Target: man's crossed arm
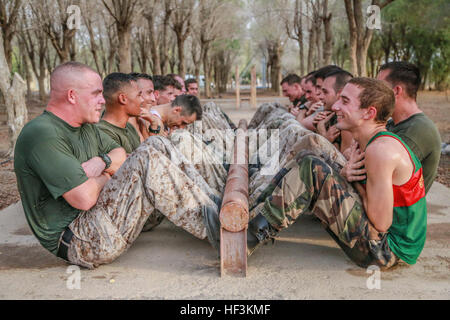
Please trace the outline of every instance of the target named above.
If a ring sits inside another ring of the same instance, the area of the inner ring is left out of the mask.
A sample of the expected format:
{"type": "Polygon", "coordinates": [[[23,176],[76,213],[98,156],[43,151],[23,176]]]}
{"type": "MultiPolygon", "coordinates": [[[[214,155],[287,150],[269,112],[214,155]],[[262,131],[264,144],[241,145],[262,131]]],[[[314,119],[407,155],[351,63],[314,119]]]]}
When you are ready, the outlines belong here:
{"type": "Polygon", "coordinates": [[[73,207],[85,211],[93,207],[97,202],[100,192],[104,186],[111,177],[120,167],[126,159],[126,151],[122,148],[117,148],[110,151],[108,154],[111,160],[111,165],[105,170],[106,165],[102,158],[97,156],[83,163],[82,166],[88,178],[88,180],[78,186],[63,194],[64,199],[73,207]]]}

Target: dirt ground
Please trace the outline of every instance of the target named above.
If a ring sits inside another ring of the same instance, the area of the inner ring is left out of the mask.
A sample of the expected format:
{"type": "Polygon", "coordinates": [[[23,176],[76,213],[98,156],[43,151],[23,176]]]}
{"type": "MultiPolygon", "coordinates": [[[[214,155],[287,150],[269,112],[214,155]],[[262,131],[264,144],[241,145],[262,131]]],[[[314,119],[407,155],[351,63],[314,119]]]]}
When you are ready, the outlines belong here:
{"type": "MultiPolygon", "coordinates": [[[[19,198],[13,166],[13,161],[9,158],[2,156],[7,149],[9,141],[8,138],[8,130],[6,124],[6,118],[5,109],[0,110],[0,206],[0,210],[18,201],[19,198]]],[[[446,97],[445,93],[439,92],[421,91],[418,96],[418,103],[421,108],[436,124],[439,130],[443,142],[450,143],[450,97],[446,97]]],[[[450,188],[450,156],[446,156],[442,155],[438,171],[437,181],[450,188]]],[[[45,103],[41,102],[35,96],[28,100],[29,115],[30,120],[41,114],[45,107],[45,103]]],[[[249,93],[244,90],[241,94],[243,109],[248,108],[249,93]]],[[[263,98],[266,100],[273,96],[272,92],[262,91],[258,91],[258,97],[263,98]]],[[[217,96],[215,100],[222,99],[232,100],[234,96],[231,92],[221,96],[217,96]]],[[[272,97],[276,100],[280,97],[272,97]]],[[[239,112],[235,114],[238,116],[239,112]]]]}

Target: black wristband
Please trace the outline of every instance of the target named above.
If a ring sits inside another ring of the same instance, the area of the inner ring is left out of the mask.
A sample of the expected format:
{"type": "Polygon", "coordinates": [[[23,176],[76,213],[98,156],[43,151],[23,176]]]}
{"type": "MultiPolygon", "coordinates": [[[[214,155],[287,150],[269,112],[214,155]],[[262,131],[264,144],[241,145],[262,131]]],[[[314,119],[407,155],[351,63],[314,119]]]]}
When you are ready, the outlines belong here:
{"type": "Polygon", "coordinates": [[[161,129],[160,125],[158,125],[157,129],[153,130],[151,127],[151,124],[148,128],[148,131],[151,133],[155,134],[159,134],[161,129]]]}
{"type": "Polygon", "coordinates": [[[108,169],[110,166],[112,162],[111,158],[106,154],[100,154],[99,157],[104,161],[106,166],[105,165],[105,169],[108,169]]]}

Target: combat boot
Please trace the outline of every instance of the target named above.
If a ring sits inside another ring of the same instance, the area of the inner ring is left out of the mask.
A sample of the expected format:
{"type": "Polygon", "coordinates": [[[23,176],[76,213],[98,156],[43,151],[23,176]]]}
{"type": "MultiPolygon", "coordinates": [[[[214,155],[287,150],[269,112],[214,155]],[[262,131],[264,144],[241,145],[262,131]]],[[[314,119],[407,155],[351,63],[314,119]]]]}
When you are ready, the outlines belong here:
{"type": "Polygon", "coordinates": [[[261,214],[259,214],[248,223],[247,237],[247,255],[250,256],[256,249],[260,245],[266,243],[271,239],[273,243],[278,232],[274,227],[272,227],[265,217],[261,214]]]}
{"type": "MultiPolygon", "coordinates": [[[[259,214],[249,222],[247,232],[247,255],[250,256],[258,246],[272,240],[272,244],[278,232],[275,228],[271,226],[267,220],[262,214],[259,214]]],[[[217,207],[203,205],[202,210],[203,218],[207,233],[207,236],[210,243],[217,251],[220,257],[220,231],[221,225],[219,215],[221,204],[221,199],[212,195],[211,199],[217,204],[217,207]]]]}

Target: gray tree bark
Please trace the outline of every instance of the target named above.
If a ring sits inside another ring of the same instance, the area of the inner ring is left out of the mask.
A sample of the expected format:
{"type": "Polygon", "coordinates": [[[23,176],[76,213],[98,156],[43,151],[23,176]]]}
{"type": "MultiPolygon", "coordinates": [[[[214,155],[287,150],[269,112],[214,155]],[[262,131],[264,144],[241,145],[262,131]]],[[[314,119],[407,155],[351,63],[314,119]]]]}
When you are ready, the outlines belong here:
{"type": "Polygon", "coordinates": [[[21,130],[27,121],[28,120],[25,96],[26,90],[26,82],[22,79],[18,73],[15,73],[11,80],[10,70],[5,55],[5,51],[3,45],[3,38],[0,33],[0,90],[5,100],[7,115],[7,122],[10,142],[6,156],[14,156],[14,149],[17,138],[21,130]]]}

